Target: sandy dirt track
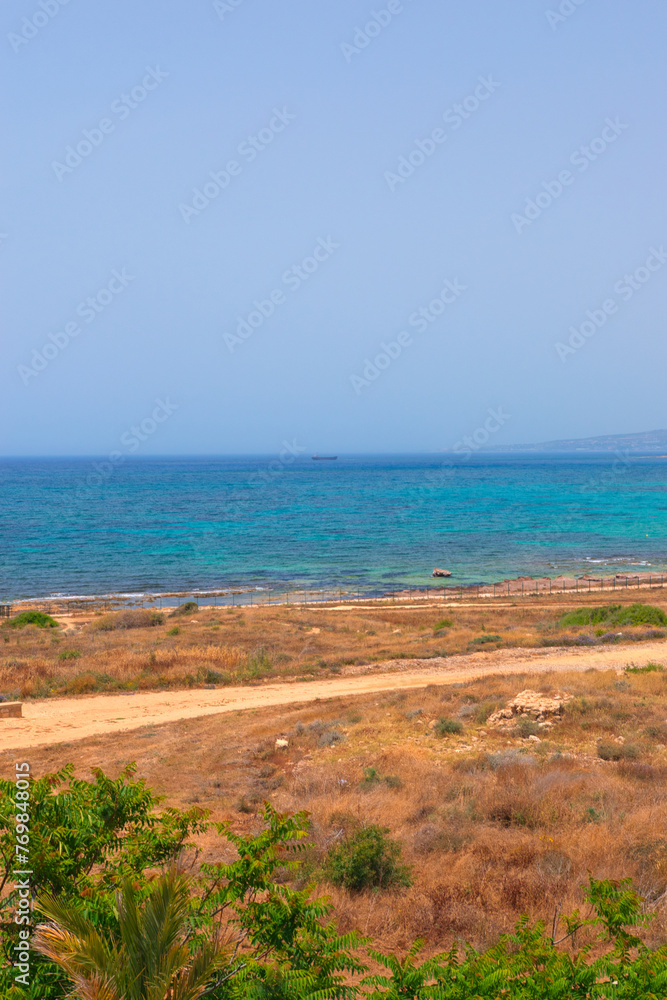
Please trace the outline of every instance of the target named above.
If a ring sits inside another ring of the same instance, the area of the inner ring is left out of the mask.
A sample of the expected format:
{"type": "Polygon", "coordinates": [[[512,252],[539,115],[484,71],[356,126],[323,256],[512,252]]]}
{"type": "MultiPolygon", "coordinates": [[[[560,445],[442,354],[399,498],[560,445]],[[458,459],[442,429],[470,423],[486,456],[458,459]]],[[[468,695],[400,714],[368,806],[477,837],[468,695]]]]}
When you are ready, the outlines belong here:
{"type": "Polygon", "coordinates": [[[65,699],[47,699],[23,702],[23,719],[0,719],[0,750],[11,750],[69,742],[89,737],[202,716],[363,694],[370,692],[422,687],[432,683],[452,683],[490,674],[605,669],[621,670],[630,662],[645,663],[649,660],[667,661],[667,642],[625,645],[598,649],[507,650],[422,660],[395,660],[353,669],[354,673],[324,680],[270,683],[254,686],[106,695],[91,695],[65,699]]]}

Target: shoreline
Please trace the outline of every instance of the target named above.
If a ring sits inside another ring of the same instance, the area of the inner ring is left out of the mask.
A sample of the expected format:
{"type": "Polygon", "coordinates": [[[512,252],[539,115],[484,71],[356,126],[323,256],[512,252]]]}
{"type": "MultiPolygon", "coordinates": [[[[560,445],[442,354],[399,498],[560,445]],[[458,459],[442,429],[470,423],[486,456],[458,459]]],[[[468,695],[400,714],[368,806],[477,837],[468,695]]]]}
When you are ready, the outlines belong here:
{"type": "Polygon", "coordinates": [[[608,595],[635,590],[663,589],[667,584],[667,572],[656,573],[644,572],[618,573],[611,575],[584,574],[580,576],[533,577],[521,576],[490,583],[468,584],[438,584],[409,587],[355,589],[337,588],[310,589],[302,588],[227,587],[218,589],[151,592],[122,592],[88,595],[65,595],[61,594],[19,599],[0,604],[0,608],[10,608],[12,613],[35,609],[60,613],[93,610],[114,610],[128,607],[173,608],[189,600],[195,601],[199,607],[245,607],[293,604],[326,606],[336,603],[391,603],[416,600],[425,601],[437,599],[438,603],[459,600],[480,600],[545,596],[561,594],[584,595],[608,595]]]}

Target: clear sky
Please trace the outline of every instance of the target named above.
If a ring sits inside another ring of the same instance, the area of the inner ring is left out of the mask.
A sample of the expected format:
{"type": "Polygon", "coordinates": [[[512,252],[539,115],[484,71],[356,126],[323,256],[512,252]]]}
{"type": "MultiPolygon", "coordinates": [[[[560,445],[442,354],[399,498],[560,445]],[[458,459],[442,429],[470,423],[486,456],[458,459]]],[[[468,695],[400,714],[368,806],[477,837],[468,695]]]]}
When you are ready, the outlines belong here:
{"type": "Polygon", "coordinates": [[[664,427],[667,301],[667,140],[665,126],[667,7],[662,0],[301,0],[67,0],[7,0],[0,15],[5,100],[0,257],[4,282],[1,453],[7,455],[101,455],[124,449],[142,425],[139,454],[279,453],[283,440],[316,452],[436,452],[486,425],[492,445],[664,427]]]}

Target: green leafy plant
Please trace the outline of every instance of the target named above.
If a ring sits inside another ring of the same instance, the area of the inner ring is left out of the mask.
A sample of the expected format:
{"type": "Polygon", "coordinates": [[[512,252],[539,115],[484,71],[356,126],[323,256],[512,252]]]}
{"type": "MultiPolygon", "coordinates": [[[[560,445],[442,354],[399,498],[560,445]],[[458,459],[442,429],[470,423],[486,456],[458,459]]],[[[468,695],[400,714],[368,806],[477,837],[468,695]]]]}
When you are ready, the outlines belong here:
{"type": "Polygon", "coordinates": [[[241,671],[247,680],[258,680],[269,675],[273,672],[273,665],[270,657],[267,651],[264,647],[260,647],[246,657],[246,661],[241,671]]]}
{"type": "Polygon", "coordinates": [[[17,629],[25,627],[29,625],[34,625],[40,628],[54,628],[58,627],[58,622],[53,618],[47,614],[37,611],[25,611],[13,617],[6,622],[6,627],[17,629]]]}
{"type": "Polygon", "coordinates": [[[443,737],[448,735],[459,734],[463,731],[463,724],[458,720],[443,717],[439,719],[434,728],[434,733],[439,736],[443,737]]]}
{"type": "Polygon", "coordinates": [[[390,788],[395,790],[403,787],[403,783],[399,776],[388,775],[384,776],[374,767],[369,767],[364,770],[364,776],[361,782],[362,789],[369,789],[381,784],[385,784],[390,788]]]}
{"type": "Polygon", "coordinates": [[[664,671],[664,666],[661,664],[649,661],[646,665],[641,667],[633,665],[627,665],[624,672],[632,674],[641,674],[655,672],[660,672],[664,671]]]}
{"type": "Polygon", "coordinates": [[[624,608],[621,604],[613,604],[596,607],[584,607],[562,615],[557,622],[560,627],[567,627],[604,624],[611,626],[622,626],[646,624],[655,625],[667,625],[667,614],[657,607],[640,603],[635,603],[624,608]]]}
{"type": "Polygon", "coordinates": [[[199,610],[198,604],[194,601],[188,601],[175,608],[169,615],[169,617],[176,617],[194,613],[199,610]]]}
{"type": "Polygon", "coordinates": [[[410,886],[412,880],[409,868],[400,863],[401,845],[387,837],[389,830],[372,824],[357,829],[329,850],[324,867],[324,875],[334,884],[357,892],[366,889],[385,889],[410,886]]]}
{"type": "Polygon", "coordinates": [[[41,897],[36,907],[49,921],[38,925],[32,947],[61,968],[74,987],[70,996],[86,1000],[95,997],[105,1000],[154,1000],[167,996],[184,1000],[198,1000],[229,957],[215,941],[198,940],[194,953],[188,948],[190,899],[190,880],[173,865],[166,874],[149,882],[143,900],[130,879],[126,877],[116,895],[118,931],[101,933],[90,918],[75,904],[47,894],[41,897]]]}
{"type": "Polygon", "coordinates": [[[64,650],[60,652],[58,658],[61,660],[66,660],[77,659],[82,655],[80,651],[73,649],[68,650],[64,650]]]}
{"type": "Polygon", "coordinates": [[[480,645],[499,642],[502,641],[501,635],[488,633],[482,636],[472,639],[471,643],[480,645]]]}
{"type": "Polygon", "coordinates": [[[636,760],[640,757],[639,749],[633,744],[621,744],[613,742],[600,741],[597,746],[597,753],[600,758],[607,761],[636,760]]]}

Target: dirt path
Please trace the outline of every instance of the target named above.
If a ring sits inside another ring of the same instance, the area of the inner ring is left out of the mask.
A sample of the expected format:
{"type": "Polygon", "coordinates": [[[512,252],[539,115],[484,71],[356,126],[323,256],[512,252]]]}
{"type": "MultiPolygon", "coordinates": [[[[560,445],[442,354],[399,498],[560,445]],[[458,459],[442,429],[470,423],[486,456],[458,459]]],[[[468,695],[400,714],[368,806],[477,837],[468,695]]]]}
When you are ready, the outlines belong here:
{"type": "Polygon", "coordinates": [[[395,660],[360,668],[343,676],[319,681],[270,683],[256,686],[108,695],[93,695],[67,699],[47,699],[24,702],[22,719],[0,719],[0,751],[55,744],[201,716],[381,691],[422,687],[432,683],[450,683],[495,673],[512,673],[608,669],[620,670],[630,662],[667,661],[667,642],[597,649],[508,650],[423,660],[395,660]]]}

